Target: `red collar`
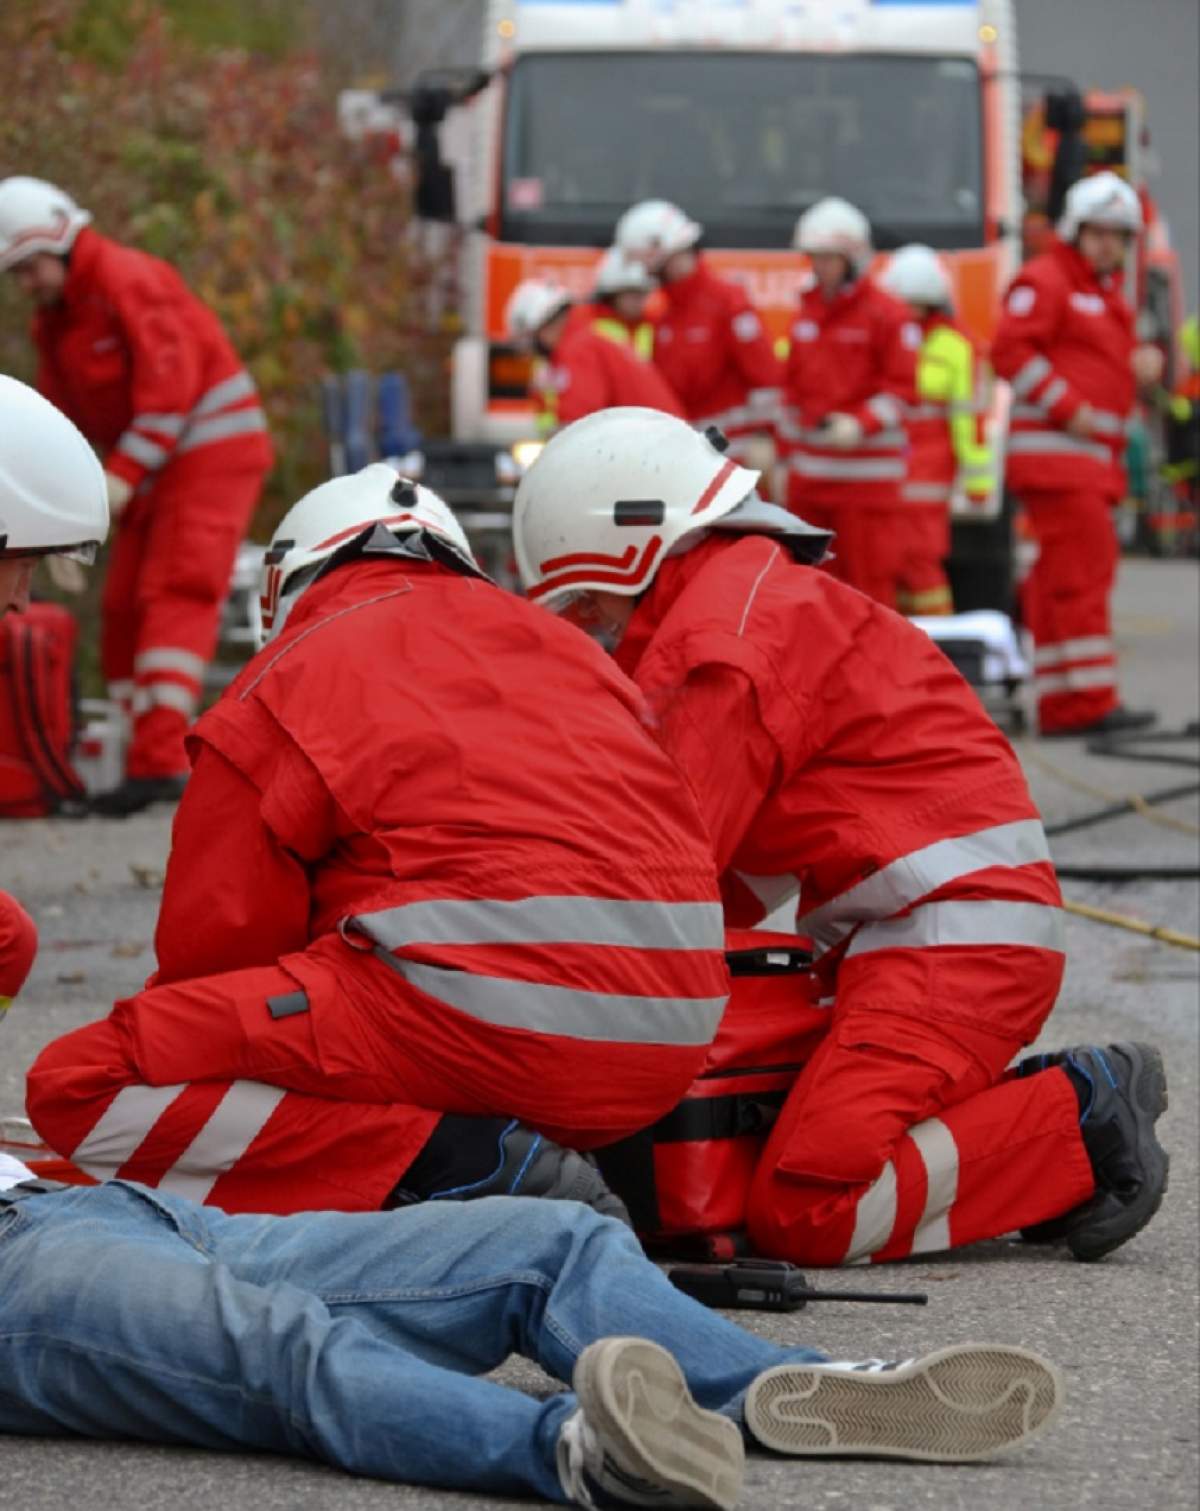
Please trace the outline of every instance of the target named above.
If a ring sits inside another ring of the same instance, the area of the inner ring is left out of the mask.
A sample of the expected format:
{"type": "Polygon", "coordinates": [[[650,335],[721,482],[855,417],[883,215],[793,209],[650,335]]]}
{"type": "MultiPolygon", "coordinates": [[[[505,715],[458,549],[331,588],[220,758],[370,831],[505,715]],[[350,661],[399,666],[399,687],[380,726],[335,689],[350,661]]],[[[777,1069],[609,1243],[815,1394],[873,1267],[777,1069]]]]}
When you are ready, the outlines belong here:
{"type": "Polygon", "coordinates": [[[614,655],[619,668],[631,677],[657,631],[681,595],[723,549],[743,537],[736,535],[718,535],[714,534],[680,556],[668,557],[661,566],[652,585],[640,598],[614,655]]]}

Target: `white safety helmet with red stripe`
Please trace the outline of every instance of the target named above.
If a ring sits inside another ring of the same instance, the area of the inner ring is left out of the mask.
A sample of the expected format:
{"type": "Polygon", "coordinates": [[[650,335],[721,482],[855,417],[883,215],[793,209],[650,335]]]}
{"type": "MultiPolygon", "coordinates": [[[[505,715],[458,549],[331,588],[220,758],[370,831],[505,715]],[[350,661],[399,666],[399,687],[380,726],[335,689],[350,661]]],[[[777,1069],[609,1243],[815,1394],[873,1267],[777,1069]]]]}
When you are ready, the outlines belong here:
{"type": "Polygon", "coordinates": [[[597,266],[592,292],[594,297],[603,298],[626,292],[632,292],[649,294],[657,288],[657,284],[644,263],[630,256],[621,247],[613,246],[606,251],[597,266]]]}
{"type": "Polygon", "coordinates": [[[397,540],[422,535],[433,559],[442,559],[449,551],[451,564],[482,576],[463,529],[447,505],[432,491],[400,476],[393,467],[383,462],[371,464],[353,475],[336,478],[310,491],[289,510],[277,528],[263,560],[259,594],[252,611],[260,647],[278,635],[297,600],[337,554],[348,558],[357,547],[365,547],[364,554],[384,554],[397,540]],[[371,538],[379,530],[378,544],[371,538]]]}
{"type": "Polygon", "coordinates": [[[614,245],[628,257],[640,262],[652,273],[657,273],[672,255],[696,246],[703,234],[703,227],[673,203],[663,200],[646,200],[634,205],[621,216],[614,231],[614,245]]]}
{"type": "Polygon", "coordinates": [[[1115,172],[1106,171],[1078,180],[1067,192],[1063,212],[1056,229],[1064,241],[1073,241],[1083,225],[1091,225],[1122,230],[1134,235],[1142,229],[1143,221],[1140,200],[1135,190],[1115,172]]]}
{"type": "Polygon", "coordinates": [[[793,236],[793,244],[796,249],[807,254],[833,253],[845,257],[857,276],[864,271],[872,255],[871,228],[865,214],[844,199],[832,195],[819,201],[798,217],[793,236]]]}
{"type": "Polygon", "coordinates": [[[8,270],[40,251],[64,256],[71,248],[80,229],[91,221],[90,213],[82,209],[65,191],[44,180],[25,176],[13,176],[0,180],[0,271],[8,270]]]}
{"type": "Polygon", "coordinates": [[[949,306],[952,298],[951,282],[944,266],[934,250],[925,244],[912,243],[899,248],[893,255],[880,280],[883,287],[896,298],[908,304],[938,309],[949,306]]]}
{"type": "Polygon", "coordinates": [[[505,324],[511,339],[519,343],[531,341],[542,327],[569,308],[573,302],[572,294],[561,284],[551,279],[531,278],[519,283],[510,297],[505,310],[505,324]]]}
{"type": "Polygon", "coordinates": [[[765,503],[754,493],[760,473],[741,467],[723,453],[724,437],[713,428],[703,434],[677,418],[650,408],[615,406],[579,419],[554,436],[520,481],[514,502],[513,529],[516,561],[529,598],[560,613],[580,594],[593,589],[633,597],[649,587],[664,560],[693,544],[711,529],[786,536],[797,557],[820,561],[830,537],[783,510],[765,503]]]}

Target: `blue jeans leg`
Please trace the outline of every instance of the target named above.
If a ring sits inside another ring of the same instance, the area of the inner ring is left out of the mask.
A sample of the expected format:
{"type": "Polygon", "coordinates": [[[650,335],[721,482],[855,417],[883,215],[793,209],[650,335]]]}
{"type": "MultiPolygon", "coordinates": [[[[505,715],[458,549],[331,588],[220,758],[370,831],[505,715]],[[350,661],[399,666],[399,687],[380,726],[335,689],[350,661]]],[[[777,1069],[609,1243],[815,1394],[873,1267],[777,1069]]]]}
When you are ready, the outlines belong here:
{"type": "MultiPolygon", "coordinates": [[[[574,1403],[566,1393],[545,1403],[430,1362],[406,1346],[401,1330],[364,1326],[368,1306],[330,1308],[302,1279],[272,1275],[256,1251],[269,1252],[271,1228],[285,1226],[285,1248],[315,1220],[233,1219],[120,1183],[99,1189],[29,1198],[0,1212],[0,1431],[138,1438],[213,1447],[262,1449],[317,1458],[351,1471],[399,1481],[563,1499],[553,1461],[558,1429],[574,1403]],[[221,1252],[220,1232],[230,1224],[230,1263],[221,1252]]],[[[382,1228],[378,1240],[358,1255],[361,1292],[381,1267],[395,1279],[382,1228]]],[[[314,1225],[329,1231],[329,1215],[320,1215],[314,1225]]],[[[363,1235],[348,1229],[341,1238],[350,1243],[363,1235]]]]}
{"type": "Polygon", "coordinates": [[[264,1284],[285,1280],[319,1296],[333,1315],[353,1315],[378,1336],[443,1367],[473,1372],[489,1371],[514,1351],[534,1360],[555,1377],[569,1383],[575,1361],[586,1344],[619,1333],[657,1340],[676,1356],[699,1403],[738,1416],[741,1396],[759,1372],[784,1361],[817,1361],[827,1356],[807,1348],[784,1349],[757,1337],[684,1295],[646,1257],[629,1229],[576,1203],[500,1197],[462,1203],[434,1202],[386,1213],[316,1214],[272,1220],[204,1212],[215,1251],[235,1271],[264,1284]]]}

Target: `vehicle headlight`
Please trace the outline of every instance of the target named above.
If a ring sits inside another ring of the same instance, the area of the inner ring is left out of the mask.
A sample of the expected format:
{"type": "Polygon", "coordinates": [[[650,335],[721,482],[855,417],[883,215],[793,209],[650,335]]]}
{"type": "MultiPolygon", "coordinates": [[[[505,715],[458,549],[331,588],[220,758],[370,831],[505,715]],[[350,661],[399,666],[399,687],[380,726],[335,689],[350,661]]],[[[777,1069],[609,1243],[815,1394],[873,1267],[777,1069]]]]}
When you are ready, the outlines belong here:
{"type": "Polygon", "coordinates": [[[511,448],[512,457],[522,472],[527,471],[533,464],[544,450],[545,442],[531,439],[517,442],[511,448]]]}

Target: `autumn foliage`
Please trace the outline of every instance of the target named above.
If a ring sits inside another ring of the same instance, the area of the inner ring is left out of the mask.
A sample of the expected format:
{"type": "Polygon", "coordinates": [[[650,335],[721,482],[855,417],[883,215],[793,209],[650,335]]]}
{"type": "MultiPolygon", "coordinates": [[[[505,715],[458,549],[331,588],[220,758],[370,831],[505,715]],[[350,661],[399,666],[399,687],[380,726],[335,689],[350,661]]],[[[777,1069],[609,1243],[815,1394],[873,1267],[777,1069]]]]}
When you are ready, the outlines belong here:
{"type": "MultiPolygon", "coordinates": [[[[178,5],[146,0],[22,0],[0,8],[0,174],[27,173],[57,181],[91,211],[98,230],[170,260],[221,318],[262,391],[280,458],[254,530],[261,539],[289,504],[327,473],[316,391],[321,375],[351,367],[405,371],[413,385],[419,421],[434,433],[445,426],[445,371],[453,321],[430,313],[444,304],[446,270],[424,254],[410,218],[408,194],[378,144],[348,142],[337,129],[335,89],[291,23],[305,8],[273,6],[259,15],[271,51],[224,47],[181,23],[178,5]]],[[[0,370],[26,377],[32,370],[26,310],[14,289],[0,288],[0,370]]],[[[243,0],[240,14],[254,16],[253,0],[243,0]]]]}

